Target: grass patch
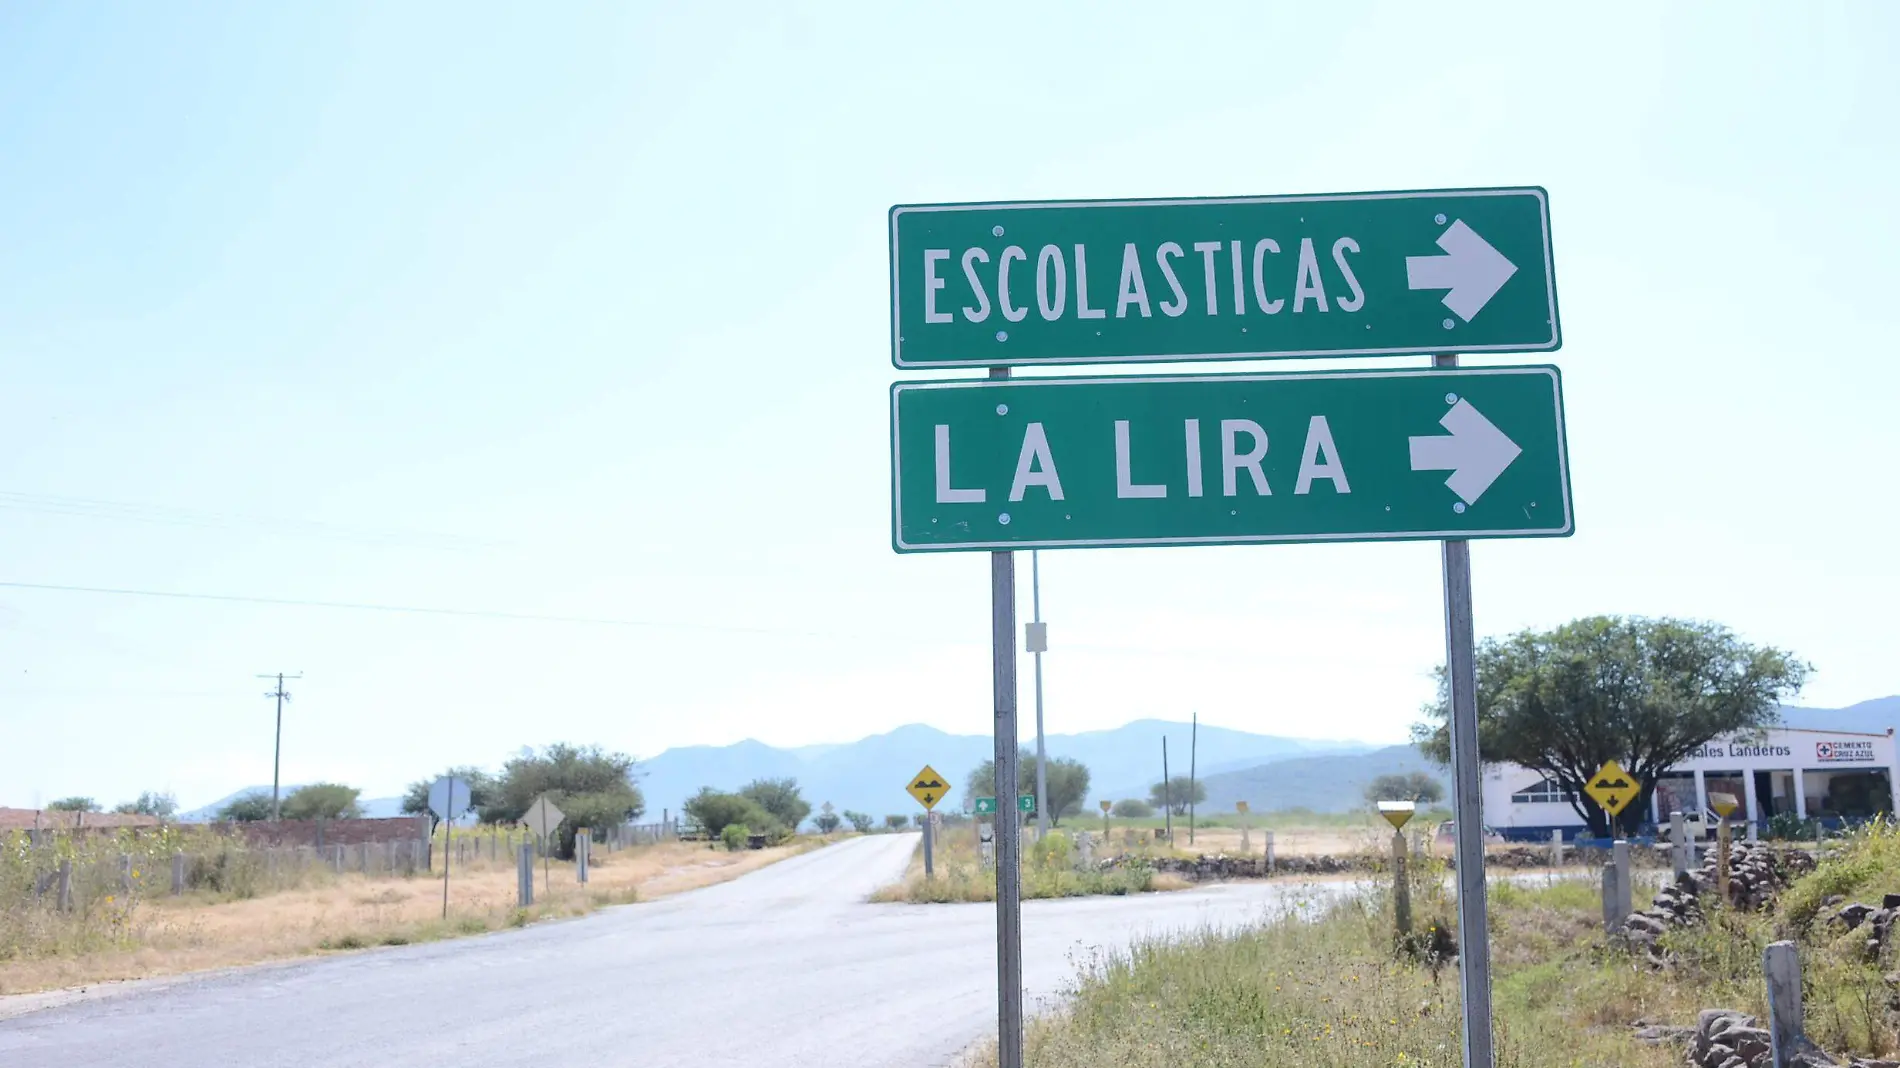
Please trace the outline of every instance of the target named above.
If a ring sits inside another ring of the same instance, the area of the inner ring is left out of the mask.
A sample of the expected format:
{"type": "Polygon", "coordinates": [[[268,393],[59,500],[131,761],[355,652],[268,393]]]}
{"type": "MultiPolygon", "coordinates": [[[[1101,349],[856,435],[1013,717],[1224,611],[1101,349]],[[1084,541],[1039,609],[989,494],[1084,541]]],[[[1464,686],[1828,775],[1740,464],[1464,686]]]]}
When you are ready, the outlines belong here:
{"type": "MultiPolygon", "coordinates": [[[[1505,1068],[1660,1068],[1681,1063],[1681,1049],[1635,1042],[1631,1024],[1638,1020],[1690,1026],[1703,1007],[1736,1008],[1766,1019],[1761,952],[1770,941],[1796,936],[1802,949],[1807,1034],[1831,1053],[1874,1058],[1891,1057],[1900,1046],[1895,986],[1881,978],[1897,964],[1866,959],[1866,934],[1815,920],[1825,898],[1833,893],[1878,904],[1879,893],[1900,887],[1900,830],[1875,825],[1834,844],[1819,869],[1790,887],[1774,912],[1742,915],[1704,900],[1707,922],[1663,937],[1673,963],[1652,969],[1602,934],[1599,887],[1590,879],[1492,883],[1489,889],[1497,1063],[1505,1068]]],[[[1459,1064],[1459,995],[1455,965],[1439,968],[1395,946],[1388,892],[1371,891],[1337,902],[1313,920],[1285,920],[1240,933],[1203,933],[1183,940],[1146,943],[1087,963],[1062,1011],[1033,1023],[1026,1038],[1027,1063],[1038,1068],[1218,1068],[1414,1066],[1452,1068],[1459,1064]]],[[[1447,925],[1456,910],[1441,869],[1427,863],[1417,871],[1412,890],[1418,926],[1447,925]]]]}
{"type": "MultiPolygon", "coordinates": [[[[1105,872],[1093,866],[1078,867],[1074,841],[1064,832],[1054,831],[1040,842],[1026,840],[1021,875],[1021,896],[1030,899],[1108,895],[1115,896],[1186,887],[1186,883],[1173,877],[1159,875],[1139,858],[1132,863],[1105,872]]],[[[960,833],[945,834],[934,850],[935,878],[924,877],[920,845],[908,871],[899,882],[880,888],[870,899],[876,902],[940,903],[995,901],[996,873],[983,867],[973,833],[966,828],[960,833]]]]}

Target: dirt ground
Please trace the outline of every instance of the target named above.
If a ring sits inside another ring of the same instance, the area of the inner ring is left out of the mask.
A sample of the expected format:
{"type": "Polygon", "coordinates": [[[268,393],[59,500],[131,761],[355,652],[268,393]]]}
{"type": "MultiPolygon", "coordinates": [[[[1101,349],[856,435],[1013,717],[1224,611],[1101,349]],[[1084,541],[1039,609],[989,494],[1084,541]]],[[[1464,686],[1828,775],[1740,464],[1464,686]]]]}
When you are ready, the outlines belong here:
{"type": "Polygon", "coordinates": [[[824,843],[824,839],[808,839],[764,850],[729,852],[700,843],[672,842],[611,853],[596,848],[587,886],[579,885],[573,864],[556,862],[536,871],[536,904],[527,911],[516,907],[516,874],[512,863],[480,860],[450,871],[448,918],[443,920],[443,880],[440,874],[410,878],[368,878],[359,874],[327,875],[310,887],[246,900],[217,900],[201,895],[153,899],[138,906],[121,946],[69,956],[0,962],[0,995],[230,966],[318,953],[474,934],[549,918],[580,915],[600,907],[662,897],[731,879],[824,843]]]}

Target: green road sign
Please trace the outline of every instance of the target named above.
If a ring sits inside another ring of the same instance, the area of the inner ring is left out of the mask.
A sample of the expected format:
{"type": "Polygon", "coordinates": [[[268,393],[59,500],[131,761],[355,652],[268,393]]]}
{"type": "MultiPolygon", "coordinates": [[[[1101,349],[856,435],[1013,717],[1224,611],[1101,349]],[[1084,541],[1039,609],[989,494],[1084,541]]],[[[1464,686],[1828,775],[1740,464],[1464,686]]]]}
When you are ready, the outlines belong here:
{"type": "Polygon", "coordinates": [[[890,210],[893,363],[908,368],[1315,356],[1557,350],[1561,344],[1545,190],[1531,187],[1270,197],[901,205],[890,210]]]}
{"type": "Polygon", "coordinates": [[[996,810],[996,799],[992,797],[976,797],[975,802],[974,813],[978,815],[993,814],[996,810]]]}
{"type": "Polygon", "coordinates": [[[1035,800],[1035,795],[1031,794],[1022,794],[1018,796],[1018,807],[1020,811],[1028,813],[1036,811],[1035,800]]]}
{"type": "Polygon", "coordinates": [[[1553,366],[1184,376],[1137,376],[898,383],[892,387],[893,543],[898,552],[1320,541],[1566,536],[1573,530],[1559,373],[1553,366]]]}

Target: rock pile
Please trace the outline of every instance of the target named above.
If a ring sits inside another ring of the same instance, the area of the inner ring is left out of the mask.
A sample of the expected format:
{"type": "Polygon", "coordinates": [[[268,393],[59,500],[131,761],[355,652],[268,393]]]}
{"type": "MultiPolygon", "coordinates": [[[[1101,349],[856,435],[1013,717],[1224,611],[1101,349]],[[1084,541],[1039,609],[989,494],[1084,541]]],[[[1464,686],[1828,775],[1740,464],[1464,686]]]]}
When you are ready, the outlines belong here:
{"type": "Polygon", "coordinates": [[[1842,933],[1861,932],[1865,939],[1864,947],[1867,960],[1879,961],[1890,940],[1895,921],[1900,918],[1900,894],[1889,893],[1884,895],[1880,907],[1858,902],[1843,903],[1845,899],[1838,896],[1828,898],[1816,920],[1829,924],[1842,933]]]}
{"type": "MultiPolygon", "coordinates": [[[[1693,1030],[1656,1025],[1639,1027],[1636,1037],[1649,1044],[1686,1041],[1688,1045],[1687,1062],[1695,1068],[1769,1068],[1773,1063],[1770,1033],[1753,1017],[1737,1010],[1716,1008],[1702,1011],[1693,1030]]],[[[1840,1068],[1841,1063],[1802,1036],[1789,1063],[1800,1068],[1840,1068]]],[[[1846,1068],[1900,1068],[1900,1061],[1857,1059],[1847,1062],[1846,1068]]]]}
{"type": "MultiPolygon", "coordinates": [[[[1265,857],[1232,856],[1224,854],[1202,855],[1195,858],[1157,857],[1147,858],[1126,854],[1101,860],[1098,865],[1105,871],[1138,862],[1147,862],[1155,871],[1179,875],[1192,881],[1266,877],[1269,873],[1265,857]]],[[[1276,858],[1272,875],[1332,874],[1376,870],[1379,859],[1371,856],[1288,856],[1276,858]]]]}
{"type": "MultiPolygon", "coordinates": [[[[1689,1042],[1688,1063],[1702,1068],[1749,1068],[1770,1063],[1772,1052],[1770,1033],[1759,1026],[1756,1018],[1736,1010],[1715,1008],[1701,1011],[1689,1042]]],[[[1813,1063],[1833,1065],[1831,1059],[1813,1063]]]]}
{"type": "MultiPolygon", "coordinates": [[[[1664,957],[1657,943],[1668,929],[1700,923],[1703,917],[1700,896],[1715,892],[1718,883],[1716,857],[1712,854],[1699,869],[1679,874],[1673,883],[1658,891],[1650,908],[1627,917],[1621,929],[1623,938],[1658,962],[1664,957]]],[[[1777,848],[1764,843],[1738,843],[1731,850],[1729,901],[1732,907],[1742,910],[1760,910],[1769,907],[1781,890],[1799,876],[1814,869],[1813,854],[1794,848],[1777,848]]],[[[1900,909],[1889,910],[1888,921],[1900,913],[1900,909]]]]}
{"type": "MultiPolygon", "coordinates": [[[[1737,843],[1731,851],[1729,903],[1738,910],[1757,911],[1770,907],[1781,891],[1796,878],[1815,869],[1815,858],[1811,852],[1793,848],[1777,848],[1765,843],[1737,843]]],[[[1716,861],[1713,849],[1699,870],[1693,873],[1702,889],[1713,890],[1717,884],[1716,861]]]]}

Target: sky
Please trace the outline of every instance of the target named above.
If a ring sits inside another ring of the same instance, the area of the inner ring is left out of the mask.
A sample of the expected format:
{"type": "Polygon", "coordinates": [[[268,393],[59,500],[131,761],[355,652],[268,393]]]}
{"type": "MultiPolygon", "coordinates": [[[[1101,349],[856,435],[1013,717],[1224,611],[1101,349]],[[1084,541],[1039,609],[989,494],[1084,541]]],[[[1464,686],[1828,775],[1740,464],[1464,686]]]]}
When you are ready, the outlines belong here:
{"type": "MultiPolygon", "coordinates": [[[[887,210],[899,202],[1262,194],[1536,184],[1549,190],[1576,528],[1573,538],[1473,543],[1474,607],[1480,637],[1603,613],[1709,618],[1815,664],[1802,704],[1832,707],[1900,691],[1894,636],[1899,374],[1886,324],[1899,286],[1897,8],[1876,4],[1750,5],[1068,4],[722,5],[5,5],[0,18],[0,806],[170,789],[189,807],[271,778],[274,672],[300,673],[284,715],[283,780],[338,779],[380,796],[453,763],[494,765],[523,746],[594,742],[644,757],[685,744],[841,742],[917,721],[962,734],[991,730],[988,559],[981,554],[896,555],[890,548],[888,395],[890,366],[887,210]]],[[[1159,716],[1307,738],[1402,741],[1445,653],[1436,544],[1051,551],[1040,556],[1047,729],[1067,733],[1159,716]]],[[[1415,358],[1199,367],[1202,371],[1422,365],[1415,358]]]]}

